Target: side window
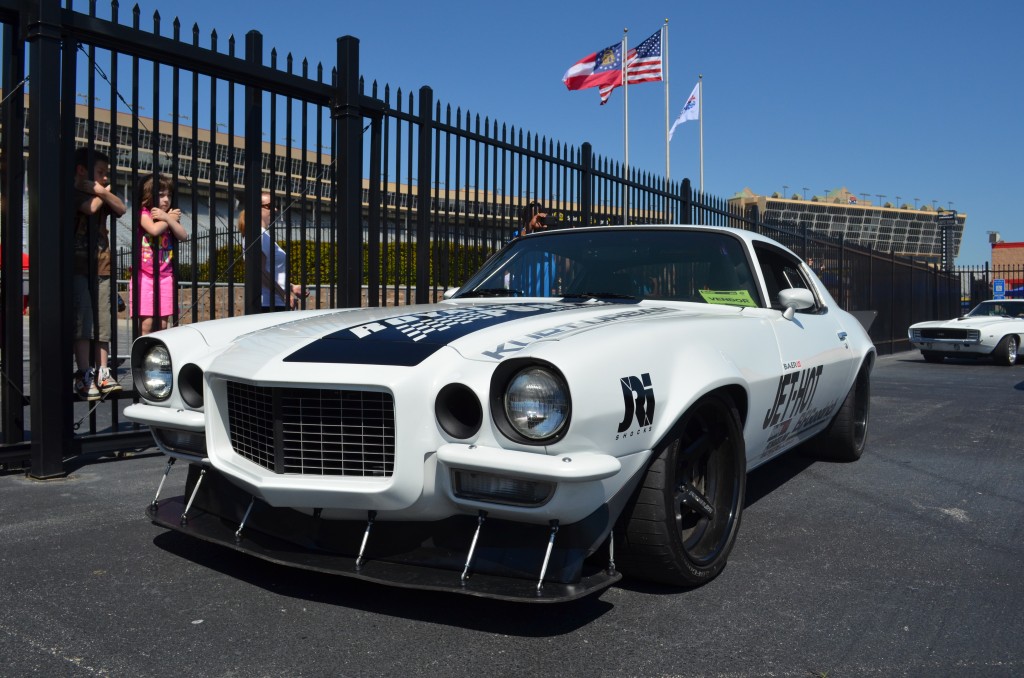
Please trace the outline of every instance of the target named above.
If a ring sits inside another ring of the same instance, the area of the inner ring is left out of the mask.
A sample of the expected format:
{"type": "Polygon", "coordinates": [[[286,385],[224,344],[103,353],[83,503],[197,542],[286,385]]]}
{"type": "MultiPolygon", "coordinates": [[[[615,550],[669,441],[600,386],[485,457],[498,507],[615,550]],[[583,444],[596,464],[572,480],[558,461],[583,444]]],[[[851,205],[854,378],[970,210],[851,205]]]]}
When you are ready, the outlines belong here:
{"type": "MultiPolygon", "coordinates": [[[[810,289],[813,293],[816,289],[805,278],[800,267],[800,260],[784,251],[766,244],[757,243],[754,248],[764,276],[769,298],[769,303],[772,308],[779,308],[778,295],[781,290],[795,288],[810,289]]],[[[805,313],[815,313],[821,310],[819,300],[815,307],[801,311],[805,313]]]]}

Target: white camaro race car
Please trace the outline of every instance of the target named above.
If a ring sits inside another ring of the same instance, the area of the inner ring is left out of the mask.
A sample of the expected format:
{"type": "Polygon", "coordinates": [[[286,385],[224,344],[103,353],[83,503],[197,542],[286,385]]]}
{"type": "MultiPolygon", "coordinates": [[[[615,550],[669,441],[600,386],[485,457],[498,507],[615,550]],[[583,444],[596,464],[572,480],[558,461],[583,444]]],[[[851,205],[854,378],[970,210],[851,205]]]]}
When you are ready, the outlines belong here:
{"type": "Polygon", "coordinates": [[[929,362],[942,362],[946,357],[957,358],[978,358],[991,357],[996,364],[1012,367],[1017,361],[1017,356],[1024,330],[1024,300],[989,300],[981,303],[966,315],[951,320],[922,322],[909,326],[908,335],[913,347],[921,350],[923,358],[929,362]]]}
{"type": "Polygon", "coordinates": [[[864,448],[869,414],[869,381],[876,350],[860,322],[839,308],[821,283],[793,252],[758,234],[725,228],[690,226],[634,226],[567,229],[533,234],[512,241],[442,304],[264,314],[184,325],[137,339],[130,362],[142,402],[124,410],[130,420],[149,425],[162,452],[190,464],[182,496],[161,498],[166,471],[148,514],[156,524],[279,563],[394,585],[516,600],[548,602],[570,600],[607,587],[626,575],[687,587],[708,581],[722,570],[738,533],[748,471],[801,443],[832,459],[856,460],[864,448]]]}

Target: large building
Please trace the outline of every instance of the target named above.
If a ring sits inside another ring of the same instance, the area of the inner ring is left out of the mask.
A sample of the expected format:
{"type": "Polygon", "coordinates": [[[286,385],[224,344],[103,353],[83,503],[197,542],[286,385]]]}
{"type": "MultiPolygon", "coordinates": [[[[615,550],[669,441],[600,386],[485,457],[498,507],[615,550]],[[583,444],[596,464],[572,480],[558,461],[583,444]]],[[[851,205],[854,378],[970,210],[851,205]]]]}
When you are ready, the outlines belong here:
{"type": "Polygon", "coordinates": [[[1008,295],[1018,298],[1024,297],[1024,242],[1007,242],[1000,240],[998,234],[994,234],[991,244],[991,278],[1004,280],[1005,291],[1008,295]]]}
{"type": "Polygon", "coordinates": [[[765,222],[791,228],[807,228],[814,233],[834,238],[842,237],[846,243],[869,247],[885,253],[951,264],[959,252],[967,215],[937,210],[928,204],[917,208],[907,204],[895,205],[888,202],[877,205],[848,191],[843,187],[807,199],[795,194],[788,199],[776,193],[770,196],[759,195],[746,188],[729,200],[732,204],[741,206],[745,212],[756,207],[765,222]],[[943,235],[945,231],[948,251],[944,252],[943,235]]]}

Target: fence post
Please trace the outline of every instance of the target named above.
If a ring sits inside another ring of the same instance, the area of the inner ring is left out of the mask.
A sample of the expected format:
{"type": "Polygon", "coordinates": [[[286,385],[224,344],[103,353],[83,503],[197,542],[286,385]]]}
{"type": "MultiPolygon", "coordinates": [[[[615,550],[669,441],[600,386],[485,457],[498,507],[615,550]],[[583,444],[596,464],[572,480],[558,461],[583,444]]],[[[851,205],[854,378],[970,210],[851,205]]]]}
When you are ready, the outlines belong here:
{"type": "MultiPolygon", "coordinates": [[[[34,303],[30,316],[31,406],[30,410],[32,437],[30,475],[36,479],[63,475],[62,455],[73,451],[71,423],[73,418],[69,372],[72,351],[70,325],[65,316],[66,301],[71,293],[72,258],[66,224],[70,223],[69,193],[74,167],[62,167],[61,124],[61,77],[53,75],[61,73],[61,9],[58,0],[38,0],[29,10],[26,38],[29,44],[29,75],[31,79],[33,104],[29,108],[28,200],[29,208],[30,295],[34,303]]],[[[68,104],[72,116],[74,102],[68,104]]],[[[71,158],[70,147],[64,157],[71,158]]]]}
{"type": "Polygon", "coordinates": [[[592,221],[593,197],[593,152],[592,145],[588,142],[584,142],[581,147],[580,203],[581,211],[581,221],[583,226],[590,226],[592,221]]]}
{"type": "Polygon", "coordinates": [[[382,302],[381,297],[380,256],[381,192],[382,116],[376,114],[371,121],[371,136],[370,145],[368,205],[367,216],[368,222],[367,263],[368,267],[367,276],[368,289],[367,298],[367,306],[372,307],[387,305],[386,301],[382,302]]]}
{"type": "MultiPolygon", "coordinates": [[[[243,241],[245,264],[244,306],[246,314],[260,313],[262,305],[262,268],[261,264],[262,246],[261,240],[262,148],[262,122],[263,118],[262,91],[248,84],[245,88],[245,164],[244,168],[245,190],[243,206],[246,216],[246,230],[243,241]]],[[[246,34],[246,61],[255,67],[262,65],[262,35],[253,29],[246,34]]],[[[267,262],[272,273],[274,262],[267,262]]]]}
{"type": "Polygon", "coordinates": [[[418,149],[416,230],[417,234],[416,247],[416,282],[415,303],[420,304],[428,303],[430,299],[429,291],[431,264],[430,258],[431,170],[433,120],[433,100],[431,87],[424,86],[419,89],[419,118],[418,149]]]}
{"type": "Polygon", "coordinates": [[[847,283],[847,268],[846,255],[845,238],[844,234],[839,234],[839,260],[838,264],[839,270],[839,288],[838,292],[841,300],[842,307],[848,311],[853,310],[847,295],[848,284],[847,283]]]}
{"type": "Polygon", "coordinates": [[[362,235],[361,180],[363,151],[362,144],[362,117],[359,86],[359,40],[352,36],[343,36],[337,40],[337,77],[333,115],[336,122],[337,137],[336,152],[339,170],[336,174],[336,190],[339,243],[338,267],[340,284],[339,299],[343,307],[361,307],[362,259],[362,235]]]}
{"type": "Polygon", "coordinates": [[[897,296],[896,287],[896,270],[897,262],[895,250],[894,248],[890,250],[890,330],[889,345],[890,347],[889,354],[895,353],[896,329],[896,300],[897,296]]]}
{"type": "MultiPolygon", "coordinates": [[[[23,237],[22,230],[23,216],[22,199],[7,200],[2,203],[3,242],[6,247],[2,264],[8,275],[2,278],[3,322],[4,333],[2,347],[4,373],[8,376],[0,386],[0,398],[3,402],[2,425],[4,443],[19,443],[24,439],[23,372],[23,300],[24,288],[22,265],[23,237]]],[[[21,82],[24,77],[24,42],[18,26],[6,22],[3,26],[4,65],[2,87],[9,100],[2,110],[2,123],[5,130],[24,130],[24,100],[21,82]]],[[[22,196],[24,189],[22,134],[5,134],[3,140],[3,156],[6,161],[1,167],[0,188],[5,196],[22,196]]]]}
{"type": "Polygon", "coordinates": [[[697,222],[694,219],[691,186],[690,178],[684,178],[681,187],[682,213],[682,224],[693,224],[697,222]]]}
{"type": "Polygon", "coordinates": [[[868,288],[867,309],[877,310],[874,301],[873,273],[874,269],[874,249],[870,242],[867,246],[868,253],[867,251],[868,274],[867,278],[868,288]]]}

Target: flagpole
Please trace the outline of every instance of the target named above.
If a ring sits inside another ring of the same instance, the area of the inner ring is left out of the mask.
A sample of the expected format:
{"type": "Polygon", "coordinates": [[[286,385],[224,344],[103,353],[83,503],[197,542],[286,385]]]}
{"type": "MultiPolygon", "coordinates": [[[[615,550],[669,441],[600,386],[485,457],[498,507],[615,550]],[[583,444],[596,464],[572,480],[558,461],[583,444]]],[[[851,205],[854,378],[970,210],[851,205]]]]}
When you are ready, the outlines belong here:
{"type": "Polygon", "coordinates": [[[624,28],[624,33],[622,41],[621,66],[621,74],[624,93],[624,164],[623,203],[623,223],[628,225],[629,199],[628,191],[629,169],[629,133],[628,100],[628,81],[627,74],[628,66],[627,62],[628,50],[628,28],[624,28]]]}
{"type": "Polygon", "coordinates": [[[664,21],[662,41],[663,59],[662,67],[664,80],[665,110],[665,139],[666,189],[670,179],[670,160],[669,137],[669,91],[668,42],[668,17],[664,21]]]}
{"type": "Polygon", "coordinates": [[[699,73],[698,88],[698,109],[699,131],[699,150],[700,172],[699,190],[702,195],[704,191],[704,160],[703,137],[703,124],[704,120],[703,107],[703,98],[702,81],[703,75],[699,73]]]}

